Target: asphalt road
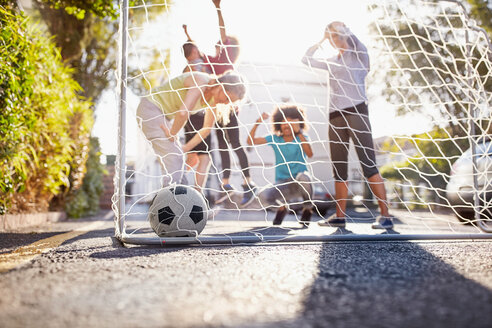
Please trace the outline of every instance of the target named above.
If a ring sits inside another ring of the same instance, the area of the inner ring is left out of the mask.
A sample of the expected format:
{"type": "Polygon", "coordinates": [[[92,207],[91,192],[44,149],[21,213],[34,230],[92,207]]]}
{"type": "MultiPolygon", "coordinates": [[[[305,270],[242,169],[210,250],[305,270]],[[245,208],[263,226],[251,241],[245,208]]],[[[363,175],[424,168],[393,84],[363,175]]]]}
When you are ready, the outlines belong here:
{"type": "MultiPolygon", "coordinates": [[[[0,235],[0,256],[31,251],[28,246],[34,243],[45,252],[0,274],[0,327],[288,327],[492,327],[492,241],[388,242],[347,242],[221,246],[162,247],[122,245],[111,237],[114,233],[112,221],[88,220],[58,223],[34,230],[0,235]],[[58,245],[54,240],[58,236],[69,238],[58,245]],[[75,236],[68,234],[79,229],[75,236]]],[[[210,228],[218,229],[229,221],[210,222],[210,228]]],[[[264,233],[282,233],[290,229],[268,228],[264,233]]],[[[395,227],[396,231],[409,225],[402,222],[395,227]]],[[[353,231],[365,223],[353,222],[353,231]]],[[[135,220],[128,225],[137,227],[142,221],[135,220]]]]}

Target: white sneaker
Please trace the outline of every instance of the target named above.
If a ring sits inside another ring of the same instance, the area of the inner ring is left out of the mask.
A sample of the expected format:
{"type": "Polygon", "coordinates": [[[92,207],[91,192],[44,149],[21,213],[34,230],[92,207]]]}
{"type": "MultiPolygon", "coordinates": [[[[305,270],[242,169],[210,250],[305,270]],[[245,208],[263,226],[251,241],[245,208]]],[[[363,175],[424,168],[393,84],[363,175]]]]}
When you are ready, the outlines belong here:
{"type": "Polygon", "coordinates": [[[392,229],[394,225],[393,224],[393,218],[395,217],[389,216],[379,216],[376,220],[372,225],[372,229],[392,229]]]}

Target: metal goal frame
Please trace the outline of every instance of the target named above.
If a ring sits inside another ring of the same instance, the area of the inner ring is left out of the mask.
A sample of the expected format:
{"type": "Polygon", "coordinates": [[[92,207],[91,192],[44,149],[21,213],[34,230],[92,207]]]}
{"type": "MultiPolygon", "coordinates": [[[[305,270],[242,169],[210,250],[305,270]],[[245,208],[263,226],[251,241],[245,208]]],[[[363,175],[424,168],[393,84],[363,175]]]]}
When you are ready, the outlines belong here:
{"type": "MultiPolygon", "coordinates": [[[[113,198],[113,209],[115,213],[115,237],[124,243],[139,245],[181,245],[204,244],[226,244],[231,245],[272,242],[277,243],[311,242],[368,241],[404,241],[439,240],[475,240],[492,239],[492,227],[488,225],[480,218],[478,186],[476,167],[476,148],[474,142],[470,142],[472,151],[474,182],[474,190],[475,220],[482,233],[475,233],[465,234],[461,233],[451,234],[417,234],[335,235],[307,235],[281,236],[277,235],[245,236],[208,236],[186,237],[144,237],[126,233],[125,210],[126,160],[126,137],[127,83],[128,73],[127,66],[128,44],[128,23],[129,7],[128,0],[120,0],[120,46],[118,72],[119,111],[118,129],[119,133],[118,140],[118,150],[115,177],[115,192],[113,198]]],[[[485,30],[469,24],[469,28],[483,34],[492,50],[492,46],[485,30]]],[[[468,19],[467,10],[460,0],[438,0],[442,2],[453,2],[462,8],[464,14],[468,19]]],[[[471,78],[472,70],[471,63],[467,61],[467,77],[471,78]]],[[[475,135],[475,124],[471,124],[471,138],[475,135]]],[[[476,110],[472,109],[473,116],[470,120],[470,124],[476,117],[476,110]]],[[[472,54],[469,43],[467,49],[468,54],[472,54]]],[[[466,41],[468,41],[468,30],[466,30],[466,41]]]]}

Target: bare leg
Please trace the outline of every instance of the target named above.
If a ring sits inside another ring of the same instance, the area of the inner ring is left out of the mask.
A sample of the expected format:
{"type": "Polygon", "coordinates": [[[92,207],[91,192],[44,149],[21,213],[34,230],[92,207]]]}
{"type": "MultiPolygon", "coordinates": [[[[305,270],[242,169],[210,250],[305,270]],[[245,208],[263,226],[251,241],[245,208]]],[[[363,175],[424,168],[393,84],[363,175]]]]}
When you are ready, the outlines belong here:
{"type": "Polygon", "coordinates": [[[370,188],[377,199],[379,204],[380,210],[382,216],[389,216],[385,187],[384,185],[384,181],[379,173],[378,173],[368,178],[370,188]]]}
{"type": "Polygon", "coordinates": [[[198,164],[199,160],[198,155],[195,153],[188,153],[186,159],[186,169],[189,170],[193,168],[198,164]]]}
{"type": "Polygon", "coordinates": [[[199,160],[195,175],[195,183],[198,190],[201,191],[205,184],[208,176],[208,172],[211,164],[210,158],[208,154],[202,154],[197,156],[199,160]]]}
{"type": "Polygon", "coordinates": [[[345,217],[346,203],[348,195],[348,187],[347,182],[342,182],[337,181],[336,183],[335,181],[335,188],[336,210],[336,216],[339,217],[345,217]]]}

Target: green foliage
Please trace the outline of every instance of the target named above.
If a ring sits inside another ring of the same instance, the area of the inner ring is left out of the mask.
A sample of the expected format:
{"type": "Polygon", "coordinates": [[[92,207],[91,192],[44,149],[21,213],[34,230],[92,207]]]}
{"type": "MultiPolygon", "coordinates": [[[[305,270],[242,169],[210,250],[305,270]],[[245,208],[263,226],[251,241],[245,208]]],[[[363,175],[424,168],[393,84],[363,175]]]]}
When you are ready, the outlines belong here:
{"type": "MultiPolygon", "coordinates": [[[[117,17],[119,13],[118,1],[114,0],[35,0],[36,2],[45,4],[46,5],[53,9],[63,9],[67,14],[71,15],[80,20],[84,19],[87,13],[89,13],[100,18],[109,18],[113,19],[117,17]]],[[[139,0],[129,0],[129,6],[132,7],[147,4],[148,7],[146,11],[152,15],[155,12],[161,13],[166,7],[170,1],[164,4],[160,1],[153,1],[162,5],[160,6],[148,6],[154,3],[152,0],[145,1],[139,0]]],[[[137,17],[142,18],[143,14],[137,17]]]]}
{"type": "Polygon", "coordinates": [[[492,0],[467,0],[470,6],[470,13],[471,17],[475,19],[480,27],[484,28],[487,32],[490,38],[492,38],[492,0]]]}
{"type": "MultiPolygon", "coordinates": [[[[377,23],[370,26],[371,30],[379,35],[379,42],[374,45],[383,49],[376,63],[374,71],[378,72],[375,83],[387,85],[383,92],[389,102],[404,104],[400,107],[399,114],[404,115],[410,110],[427,115],[433,120],[437,116],[448,120],[452,135],[465,136],[468,132],[468,122],[470,115],[470,109],[467,105],[470,101],[470,92],[475,103],[480,103],[491,97],[492,87],[492,76],[489,71],[490,65],[484,52],[486,45],[471,47],[471,56],[468,56],[468,50],[465,43],[465,25],[460,15],[461,9],[456,5],[446,8],[444,13],[431,6],[419,10],[417,1],[404,0],[388,5],[375,1],[370,7],[374,13],[380,15],[377,23]],[[465,76],[471,63],[473,78],[473,83],[465,76]],[[475,90],[484,90],[484,94],[480,94],[475,90]],[[419,19],[412,19],[415,14],[419,19]]],[[[486,6],[481,8],[492,16],[492,9],[486,6]]],[[[475,32],[469,32],[472,41],[475,32]]]]}
{"type": "MultiPolygon", "coordinates": [[[[467,138],[454,139],[450,138],[449,130],[436,128],[427,133],[412,136],[411,141],[414,146],[410,148],[414,154],[409,156],[407,161],[398,163],[391,163],[384,165],[381,169],[381,175],[387,179],[401,181],[409,181],[413,184],[423,183],[426,185],[436,189],[445,189],[452,165],[458,158],[469,146],[469,142],[467,138]]],[[[394,151],[395,145],[386,145],[386,150],[394,151]]]]}
{"type": "Polygon", "coordinates": [[[86,13],[90,13],[100,17],[107,17],[116,18],[117,14],[118,6],[117,1],[107,0],[41,0],[37,0],[37,2],[42,2],[48,5],[54,9],[64,9],[68,14],[73,16],[79,19],[84,19],[86,13]]]}
{"type": "Polygon", "coordinates": [[[103,165],[100,162],[101,151],[98,139],[91,137],[90,142],[90,152],[86,164],[87,172],[83,179],[82,187],[71,192],[65,204],[65,209],[69,217],[78,218],[97,214],[99,207],[100,196],[104,188],[103,177],[106,172],[103,165]]]}
{"type": "Polygon", "coordinates": [[[0,8],[0,176],[0,205],[10,213],[47,210],[50,199],[65,187],[80,184],[85,170],[85,162],[87,158],[89,137],[93,122],[91,104],[77,95],[81,88],[71,77],[72,70],[63,65],[59,52],[51,41],[47,38],[23,16],[0,8]]]}
{"type": "MultiPolygon", "coordinates": [[[[470,119],[478,104],[484,104],[492,100],[492,77],[488,58],[491,54],[482,38],[480,43],[474,43],[478,34],[468,29],[469,41],[474,44],[468,48],[466,42],[466,27],[460,7],[456,4],[440,7],[434,2],[423,3],[411,0],[403,0],[393,3],[382,3],[374,0],[369,9],[379,18],[369,28],[378,36],[377,41],[373,46],[381,51],[374,61],[374,72],[372,84],[385,86],[382,92],[390,104],[400,104],[397,114],[419,113],[427,117],[434,125],[433,129],[426,133],[409,137],[401,137],[397,144],[387,145],[387,149],[396,152],[414,153],[404,162],[386,165],[380,169],[384,178],[410,182],[414,185],[423,184],[433,189],[438,195],[437,199],[442,199],[442,192],[446,186],[452,164],[469,145],[471,127],[470,119]]],[[[469,0],[472,17],[478,20],[490,32],[492,9],[489,1],[469,0]]],[[[476,138],[491,132],[489,118],[485,115],[476,121],[476,138]]]]}
{"type": "Polygon", "coordinates": [[[390,163],[386,164],[380,168],[380,173],[385,179],[397,181],[418,181],[419,177],[418,173],[412,168],[409,162],[401,162],[397,163],[390,163]]]}
{"type": "MultiPolygon", "coordinates": [[[[59,0],[37,0],[36,6],[48,30],[54,37],[55,42],[60,49],[63,60],[74,68],[74,78],[81,86],[83,96],[97,102],[102,92],[111,85],[110,74],[116,67],[118,32],[118,20],[113,19],[118,15],[118,0],[94,0],[90,1],[76,0],[63,1],[59,0]]],[[[141,24],[148,19],[154,19],[166,11],[171,1],[136,1],[129,1],[129,6],[139,6],[146,4],[145,8],[141,7],[131,9],[129,14],[132,24],[141,24]]],[[[150,65],[157,63],[158,58],[149,58],[150,65]]]]}

